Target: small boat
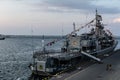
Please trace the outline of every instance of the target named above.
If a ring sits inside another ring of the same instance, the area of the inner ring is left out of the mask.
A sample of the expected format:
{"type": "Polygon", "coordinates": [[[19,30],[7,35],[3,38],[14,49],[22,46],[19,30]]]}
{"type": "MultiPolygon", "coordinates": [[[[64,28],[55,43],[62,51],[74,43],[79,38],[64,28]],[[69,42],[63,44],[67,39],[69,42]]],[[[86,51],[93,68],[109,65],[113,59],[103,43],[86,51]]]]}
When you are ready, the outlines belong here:
{"type": "Polygon", "coordinates": [[[5,36],[1,34],[0,35],[0,40],[5,40],[5,36]]]}
{"type": "Polygon", "coordinates": [[[46,50],[47,46],[54,44],[55,44],[56,40],[53,41],[45,45],[44,42],[44,40],[42,40],[43,47],[42,51],[38,51],[34,52],[33,57],[34,59],[33,64],[30,65],[30,68],[34,74],[41,75],[46,76],[44,75],[49,75],[53,73],[67,69],[76,65],[80,62],[81,59],[85,59],[82,57],[87,57],[94,60],[98,62],[102,62],[100,58],[96,57],[99,55],[102,55],[106,53],[109,53],[114,50],[116,46],[118,43],[115,39],[110,31],[105,29],[104,24],[102,22],[102,16],[97,13],[97,9],[96,12],[95,18],[83,26],[77,29],[75,29],[75,23],[73,23],[74,30],[69,34],[68,33],[65,37],[63,48],[62,46],[61,51],[48,51],[46,50]],[[88,26],[92,26],[92,28],[89,33],[84,33],[80,35],[76,33],[79,31],[83,28],[88,27],[88,26]]]}

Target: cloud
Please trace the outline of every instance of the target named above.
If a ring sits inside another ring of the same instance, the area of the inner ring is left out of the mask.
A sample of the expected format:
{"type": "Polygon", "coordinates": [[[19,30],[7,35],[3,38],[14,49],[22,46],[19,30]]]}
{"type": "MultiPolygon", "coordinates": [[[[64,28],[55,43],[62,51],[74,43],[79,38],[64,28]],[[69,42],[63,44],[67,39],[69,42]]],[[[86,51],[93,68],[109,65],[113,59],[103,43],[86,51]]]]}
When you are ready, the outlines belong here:
{"type": "MultiPolygon", "coordinates": [[[[36,3],[35,2],[33,6],[37,6],[37,8],[41,7],[41,4],[44,8],[44,11],[59,12],[72,12],[77,11],[78,12],[82,11],[86,11],[90,12],[96,9],[100,10],[100,12],[108,14],[108,13],[111,14],[116,13],[120,13],[120,11],[118,7],[117,8],[104,6],[102,5],[98,5],[94,3],[96,3],[95,0],[85,0],[87,1],[81,0],[42,0],[40,1],[36,3]]],[[[112,6],[111,4],[110,6],[112,6]]]]}
{"type": "Polygon", "coordinates": [[[120,18],[115,18],[113,21],[113,23],[120,23],[120,18]]]}
{"type": "Polygon", "coordinates": [[[69,12],[67,13],[72,12],[80,12],[78,13],[83,12],[90,12],[90,13],[95,11],[96,8],[97,10],[98,8],[99,12],[109,14],[115,14],[120,13],[120,9],[119,4],[116,4],[120,2],[120,1],[115,0],[114,3],[112,2],[114,1],[110,1],[106,0],[107,1],[101,0],[100,1],[94,0],[0,0],[3,1],[13,1],[22,2],[24,4],[29,5],[32,10],[38,11],[42,11],[55,12],[69,12]],[[117,7],[115,6],[114,5],[117,5],[117,7]],[[113,3],[113,5],[111,4],[113,3]]]}

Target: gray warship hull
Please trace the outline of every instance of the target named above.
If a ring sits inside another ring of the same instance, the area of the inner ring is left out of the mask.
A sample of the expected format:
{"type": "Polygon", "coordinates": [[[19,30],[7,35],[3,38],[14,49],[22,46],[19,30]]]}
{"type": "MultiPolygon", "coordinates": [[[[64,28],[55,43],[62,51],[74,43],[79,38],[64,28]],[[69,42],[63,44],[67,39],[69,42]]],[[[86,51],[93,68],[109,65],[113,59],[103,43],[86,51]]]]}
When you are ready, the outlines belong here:
{"type": "Polygon", "coordinates": [[[43,54],[41,54],[38,52],[37,51],[34,55],[34,57],[38,59],[38,60],[35,61],[37,62],[36,67],[35,65],[32,69],[33,73],[38,75],[41,76],[50,76],[50,75],[58,72],[64,70],[68,69],[72,67],[77,66],[75,65],[82,63],[79,61],[84,60],[84,58],[85,56],[91,59],[95,60],[99,62],[102,60],[96,57],[98,56],[111,53],[113,51],[114,51],[115,48],[118,43],[119,42],[115,41],[114,45],[110,47],[97,51],[91,52],[87,53],[89,52],[82,52],[84,51],[80,52],[67,53],[57,52],[52,52],[45,54],[41,52],[43,54]],[[50,64],[47,63],[51,63],[52,60],[53,63],[51,64],[55,64],[50,66],[50,64]],[[49,65],[49,67],[47,66],[49,65]]]}

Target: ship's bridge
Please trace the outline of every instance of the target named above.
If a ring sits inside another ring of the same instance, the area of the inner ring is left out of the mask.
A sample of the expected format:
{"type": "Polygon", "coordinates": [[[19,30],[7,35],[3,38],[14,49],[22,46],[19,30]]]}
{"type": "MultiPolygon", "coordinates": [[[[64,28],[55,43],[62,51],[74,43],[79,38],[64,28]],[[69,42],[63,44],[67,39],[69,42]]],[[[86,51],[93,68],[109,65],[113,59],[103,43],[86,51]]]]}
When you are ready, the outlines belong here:
{"type": "Polygon", "coordinates": [[[76,35],[72,35],[68,37],[64,43],[64,48],[66,48],[66,51],[71,52],[79,52],[80,50],[80,36],[76,35]]]}

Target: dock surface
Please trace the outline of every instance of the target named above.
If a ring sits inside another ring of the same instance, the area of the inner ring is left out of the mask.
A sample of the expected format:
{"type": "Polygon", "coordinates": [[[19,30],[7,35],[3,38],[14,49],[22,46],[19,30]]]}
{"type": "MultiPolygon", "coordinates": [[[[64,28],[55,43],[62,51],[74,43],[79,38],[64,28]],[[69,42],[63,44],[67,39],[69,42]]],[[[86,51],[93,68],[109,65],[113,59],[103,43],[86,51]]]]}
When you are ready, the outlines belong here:
{"type": "Polygon", "coordinates": [[[120,50],[116,50],[118,51],[112,52],[114,53],[110,56],[102,60],[103,62],[102,64],[96,63],[82,70],[76,70],[72,72],[68,73],[66,73],[59,75],[55,78],[50,79],[53,80],[120,80],[120,75],[119,77],[120,71],[120,50]],[[107,70],[107,65],[109,64],[113,65],[111,67],[111,69],[107,70]]]}

